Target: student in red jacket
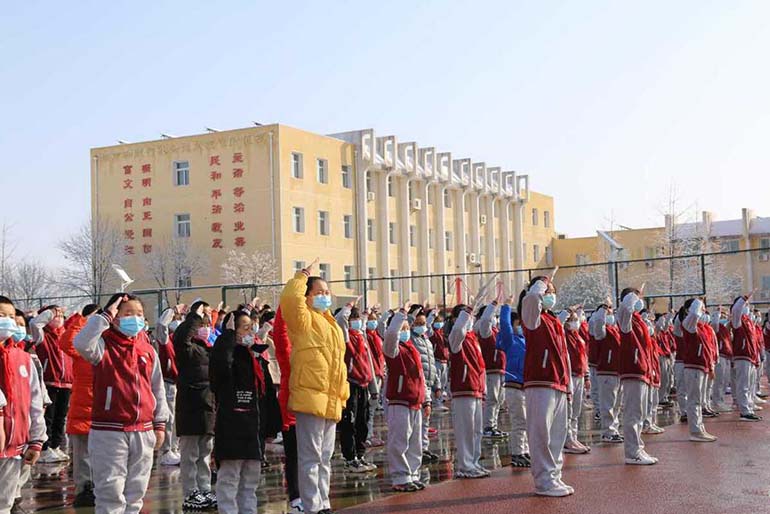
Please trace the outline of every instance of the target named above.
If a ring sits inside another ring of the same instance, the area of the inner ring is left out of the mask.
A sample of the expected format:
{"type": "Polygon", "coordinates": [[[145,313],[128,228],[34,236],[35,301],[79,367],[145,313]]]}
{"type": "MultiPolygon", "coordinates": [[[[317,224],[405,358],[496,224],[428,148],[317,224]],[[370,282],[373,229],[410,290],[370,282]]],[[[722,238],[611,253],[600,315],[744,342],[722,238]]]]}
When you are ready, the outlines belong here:
{"type": "Polygon", "coordinates": [[[29,354],[14,344],[13,337],[18,328],[15,319],[16,310],[10,299],[0,295],[0,423],[2,427],[0,434],[0,512],[9,513],[14,503],[23,465],[34,465],[40,455],[41,449],[47,437],[43,412],[42,393],[38,376],[29,354]]]}
{"type": "Polygon", "coordinates": [[[587,454],[591,449],[578,440],[578,424],[582,410],[584,394],[584,385],[585,377],[588,372],[587,349],[586,342],[581,335],[580,326],[580,318],[576,309],[568,309],[568,315],[564,325],[566,341],[570,363],[571,375],[570,385],[571,399],[568,406],[569,418],[568,433],[564,448],[564,453],[577,454],[587,454]]]}
{"type": "Polygon", "coordinates": [[[650,368],[650,376],[649,391],[643,424],[642,434],[658,435],[666,431],[657,425],[657,411],[659,402],[661,382],[660,352],[658,343],[655,332],[654,315],[645,309],[641,313],[643,319],[646,323],[650,338],[651,344],[648,350],[648,360],[650,368]]]}
{"type": "Polygon", "coordinates": [[[536,495],[559,497],[574,494],[574,489],[561,480],[563,460],[562,451],[567,437],[570,376],[569,358],[563,327],[552,311],[556,302],[555,288],[549,277],[541,276],[533,278],[528,289],[521,292],[518,309],[522,320],[527,347],[525,357],[524,377],[527,417],[527,431],[531,460],[531,471],[534,478],[536,495]]]}
{"type": "Polygon", "coordinates": [[[741,421],[761,421],[761,417],[755,414],[755,406],[752,400],[753,393],[751,389],[752,381],[752,376],[755,372],[754,363],[756,359],[755,351],[756,347],[756,334],[752,326],[749,303],[751,294],[735,298],[730,311],[730,323],[733,333],[733,364],[734,370],[732,394],[739,408],[741,421]]]}
{"type": "Polygon", "coordinates": [[[161,446],[164,438],[168,412],[159,359],[146,334],[143,305],[139,297],[118,293],[112,297],[102,313],[91,317],[74,340],[74,346],[83,357],[93,365],[93,378],[94,395],[91,430],[89,436],[89,452],[93,474],[97,513],[114,512],[128,512],[137,513],[141,511],[153,463],[153,451],[161,446]]]}
{"type": "Polygon", "coordinates": [[[621,293],[621,302],[617,311],[617,315],[621,341],[619,370],[623,394],[623,421],[625,456],[625,463],[631,465],[655,465],[659,460],[647,454],[641,435],[643,423],[649,403],[648,397],[652,374],[652,367],[650,363],[652,343],[648,326],[639,314],[644,308],[641,292],[634,288],[626,288],[621,293]]]}
{"type": "Polygon", "coordinates": [[[449,348],[448,349],[443,328],[445,324],[444,318],[442,314],[438,313],[433,321],[429,331],[430,335],[430,340],[433,346],[437,372],[440,384],[441,392],[438,396],[436,402],[435,411],[448,411],[449,409],[444,405],[445,397],[449,389],[448,376],[449,348]]]}
{"type": "Polygon", "coordinates": [[[718,349],[718,361],[715,371],[714,390],[712,399],[717,412],[724,413],[732,411],[732,406],[725,403],[725,394],[727,387],[731,384],[733,351],[732,348],[732,331],[729,324],[729,318],[728,314],[725,310],[720,308],[719,313],[715,316],[717,324],[716,329],[718,349]]]}
{"type": "MultiPolygon", "coordinates": [[[[372,389],[381,392],[383,388],[383,382],[385,374],[385,359],[382,348],[383,345],[382,338],[378,330],[379,321],[376,313],[374,309],[369,309],[366,313],[366,338],[371,355],[374,369],[374,384],[372,389]]],[[[374,434],[374,416],[375,412],[380,406],[380,394],[370,394],[368,425],[367,430],[368,438],[365,444],[369,447],[377,447],[385,445],[383,441],[374,434]]]]}
{"type": "Polygon", "coordinates": [[[703,422],[702,413],[702,407],[706,390],[706,376],[710,368],[707,345],[707,340],[710,328],[706,316],[703,302],[699,299],[687,299],[684,305],[684,311],[679,314],[684,334],[686,351],[684,356],[685,376],[685,383],[687,387],[687,411],[690,434],[690,440],[697,442],[711,442],[716,441],[716,437],[706,432],[703,422]]]}
{"type": "Polygon", "coordinates": [[[374,470],[378,467],[365,459],[368,426],[369,408],[369,386],[374,377],[374,369],[371,354],[364,335],[363,319],[359,310],[354,304],[348,304],[337,312],[336,319],[342,330],[346,344],[345,362],[348,370],[348,381],[350,385],[350,396],[342,413],[342,418],[339,423],[342,453],[345,461],[345,469],[353,473],[366,473],[374,470]]]}
{"type": "Polygon", "coordinates": [[[599,305],[591,318],[590,325],[592,336],[597,344],[597,381],[600,397],[600,410],[602,434],[601,438],[602,442],[613,443],[623,443],[623,437],[619,434],[620,386],[619,370],[620,354],[620,333],[616,323],[614,311],[608,297],[607,303],[599,305]]]}
{"type": "Polygon", "coordinates": [[[157,320],[155,333],[153,335],[157,344],[159,361],[164,381],[164,386],[169,412],[169,419],[166,425],[166,431],[163,444],[160,451],[161,455],[159,463],[164,466],[179,466],[181,461],[178,439],[175,432],[175,415],[177,389],[176,384],[178,376],[173,341],[173,333],[181,322],[181,317],[184,306],[180,305],[172,309],[166,309],[157,320]]]}
{"type": "Polygon", "coordinates": [[[508,434],[498,429],[498,419],[501,404],[506,362],[506,356],[504,352],[497,349],[496,342],[499,331],[496,325],[495,316],[497,309],[497,302],[493,302],[479,309],[478,319],[473,327],[479,341],[485,367],[486,395],[483,402],[483,415],[484,437],[491,438],[506,438],[508,434]]]}
{"type": "Polygon", "coordinates": [[[62,447],[64,442],[66,418],[68,410],[72,385],[72,360],[60,347],[58,340],[64,330],[64,310],[54,305],[45,308],[35,317],[30,322],[35,350],[43,365],[43,378],[51,404],[45,411],[45,416],[48,438],[40,458],[40,463],[48,463],[66,461],[69,457],[62,447]]]}
{"type": "Polygon", "coordinates": [[[671,407],[673,404],[670,399],[673,371],[673,336],[671,332],[671,324],[668,313],[656,315],[655,324],[655,342],[658,344],[661,387],[659,391],[659,405],[665,407],[671,407]]]}

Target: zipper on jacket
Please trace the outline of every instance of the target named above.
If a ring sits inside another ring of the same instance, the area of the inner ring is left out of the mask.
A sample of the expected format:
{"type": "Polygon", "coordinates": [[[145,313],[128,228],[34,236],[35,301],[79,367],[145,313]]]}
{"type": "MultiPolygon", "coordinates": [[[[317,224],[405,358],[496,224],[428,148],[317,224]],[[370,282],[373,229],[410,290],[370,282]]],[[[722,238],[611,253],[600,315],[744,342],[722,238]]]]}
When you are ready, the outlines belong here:
{"type": "Polygon", "coordinates": [[[398,387],[397,392],[400,393],[401,393],[403,388],[403,384],[404,376],[400,374],[398,382],[398,387]]]}
{"type": "Polygon", "coordinates": [[[544,353],[543,359],[542,362],[542,368],[545,369],[546,367],[549,351],[547,348],[544,353]]]}
{"type": "Polygon", "coordinates": [[[636,348],[634,354],[634,364],[637,364],[638,362],[638,355],[639,351],[638,348],[636,348]]]}
{"type": "Polygon", "coordinates": [[[108,386],[106,390],[105,411],[109,411],[111,407],[112,392],[113,390],[112,386],[108,386]]]}

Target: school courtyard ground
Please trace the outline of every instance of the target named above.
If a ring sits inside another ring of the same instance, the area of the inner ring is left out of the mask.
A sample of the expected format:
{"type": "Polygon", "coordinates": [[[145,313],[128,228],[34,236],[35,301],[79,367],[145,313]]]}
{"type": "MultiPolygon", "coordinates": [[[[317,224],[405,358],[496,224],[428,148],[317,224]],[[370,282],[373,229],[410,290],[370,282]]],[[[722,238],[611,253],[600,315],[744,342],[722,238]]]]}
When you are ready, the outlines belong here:
{"type": "MultiPolygon", "coordinates": [[[[556,514],[567,513],[616,514],[685,512],[689,514],[770,513],[770,420],[754,423],[739,422],[736,412],[706,422],[709,432],[720,437],[716,443],[689,443],[687,427],[675,420],[673,411],[668,409],[659,413],[659,423],[667,429],[663,435],[645,436],[648,452],[661,460],[658,465],[647,467],[624,466],[622,445],[599,444],[599,432],[591,411],[584,411],[581,426],[581,439],[593,446],[590,455],[565,455],[564,480],[576,489],[575,495],[560,500],[533,496],[529,470],[515,470],[506,465],[510,460],[506,442],[484,441],[483,464],[493,471],[490,478],[478,480],[452,480],[453,451],[451,413],[435,413],[433,424],[439,431],[431,441],[431,450],[441,455],[441,461],[424,468],[424,478],[431,483],[425,491],[408,494],[390,493],[384,448],[371,449],[371,458],[380,468],[371,475],[351,475],[344,472],[339,454],[335,456],[331,490],[333,508],[344,513],[475,514],[518,513],[556,514]]],[[[91,512],[91,509],[72,509],[73,489],[70,466],[37,465],[33,474],[34,480],[24,491],[24,508],[56,513],[91,512]]],[[[155,467],[143,511],[149,513],[181,513],[181,487],[178,468],[155,467]]],[[[276,514],[286,512],[281,445],[268,445],[268,461],[258,493],[261,513],[276,514]]],[[[377,413],[375,432],[386,440],[386,428],[382,414],[377,413]]],[[[511,426],[506,412],[502,413],[502,429],[511,426]]]]}

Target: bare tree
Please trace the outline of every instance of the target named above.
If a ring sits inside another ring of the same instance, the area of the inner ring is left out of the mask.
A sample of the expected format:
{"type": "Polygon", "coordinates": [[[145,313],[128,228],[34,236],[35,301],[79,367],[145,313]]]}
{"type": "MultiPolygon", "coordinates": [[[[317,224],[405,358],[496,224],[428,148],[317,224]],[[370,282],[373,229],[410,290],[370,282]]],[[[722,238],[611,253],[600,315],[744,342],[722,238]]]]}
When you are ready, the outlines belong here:
{"type": "Polygon", "coordinates": [[[14,266],[12,277],[14,295],[21,300],[22,309],[26,309],[35,308],[33,300],[51,294],[51,276],[48,269],[39,262],[33,261],[22,261],[14,266]]]}
{"type": "Polygon", "coordinates": [[[99,298],[115,291],[118,285],[117,279],[111,266],[113,264],[122,264],[123,256],[123,240],[117,228],[106,220],[98,219],[86,223],[75,233],[59,242],[58,246],[69,266],[60,272],[57,282],[69,293],[78,292],[90,296],[95,303],[99,303],[99,298]]]}
{"type": "Polygon", "coordinates": [[[151,253],[143,254],[141,260],[146,270],[151,276],[159,288],[165,289],[164,294],[167,305],[177,305],[180,301],[182,292],[177,288],[175,292],[173,303],[169,297],[169,290],[176,288],[189,287],[193,278],[207,270],[208,262],[204,253],[197,248],[192,246],[187,239],[179,238],[174,238],[163,244],[155,244],[151,253]]]}
{"type": "MultiPolygon", "coordinates": [[[[231,250],[228,254],[226,259],[221,266],[223,278],[227,284],[239,284],[260,286],[277,284],[278,266],[271,254],[257,251],[251,254],[231,250]]],[[[272,296],[278,292],[278,287],[261,287],[258,293],[264,297],[272,296]]],[[[244,288],[240,290],[246,303],[249,299],[250,289],[244,288]]]]}
{"type": "Polygon", "coordinates": [[[4,221],[0,228],[0,292],[10,295],[14,295],[11,274],[12,268],[11,259],[16,246],[12,241],[10,237],[12,226],[4,221]]]}

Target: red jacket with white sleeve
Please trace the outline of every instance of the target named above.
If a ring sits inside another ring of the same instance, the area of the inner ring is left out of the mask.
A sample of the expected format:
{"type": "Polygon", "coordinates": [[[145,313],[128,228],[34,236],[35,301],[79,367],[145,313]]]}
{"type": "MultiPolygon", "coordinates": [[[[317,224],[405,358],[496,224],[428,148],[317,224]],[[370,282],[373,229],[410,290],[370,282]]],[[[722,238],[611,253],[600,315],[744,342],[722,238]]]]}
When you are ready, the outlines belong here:
{"type": "Polygon", "coordinates": [[[730,317],[730,324],[733,330],[733,360],[745,360],[753,363],[756,359],[755,351],[757,346],[755,340],[755,333],[752,327],[752,323],[748,315],[744,315],[742,311],[747,302],[745,297],[740,297],[734,304],[731,310],[730,317]]]}
{"type": "Polygon", "coordinates": [[[64,327],[54,329],[48,326],[55,314],[54,309],[47,309],[30,321],[31,330],[35,346],[35,351],[41,361],[43,368],[43,381],[48,386],[67,389],[71,389],[73,380],[72,371],[72,359],[61,348],[58,340],[64,331],[64,327]]]}
{"type": "Polygon", "coordinates": [[[496,304],[492,303],[487,306],[474,327],[474,332],[479,342],[487,374],[504,374],[506,365],[506,356],[504,352],[497,349],[496,344],[498,329],[492,325],[496,308],[496,304]]]}
{"type": "Polygon", "coordinates": [[[425,393],[426,389],[421,356],[410,340],[404,343],[400,342],[398,337],[403,321],[408,318],[405,312],[400,311],[393,314],[390,324],[387,328],[383,344],[383,352],[388,368],[388,379],[385,394],[389,404],[404,406],[412,410],[419,410],[426,401],[425,393]]]}
{"type": "Polygon", "coordinates": [[[486,370],[482,353],[476,334],[472,330],[468,330],[469,322],[472,316],[466,311],[462,311],[455,320],[448,338],[450,350],[450,367],[449,371],[450,389],[453,397],[467,397],[482,398],[486,391],[486,370]]]}
{"type": "Polygon", "coordinates": [[[565,334],[570,362],[572,376],[583,377],[588,370],[587,351],[585,341],[581,335],[579,330],[574,330],[566,329],[565,334]]]}
{"type": "Polygon", "coordinates": [[[621,343],[619,371],[621,380],[626,379],[640,380],[650,385],[653,371],[650,365],[651,348],[653,344],[649,334],[649,328],[639,313],[634,310],[634,306],[639,298],[635,293],[628,293],[619,306],[616,313],[620,330],[621,343]]]}

